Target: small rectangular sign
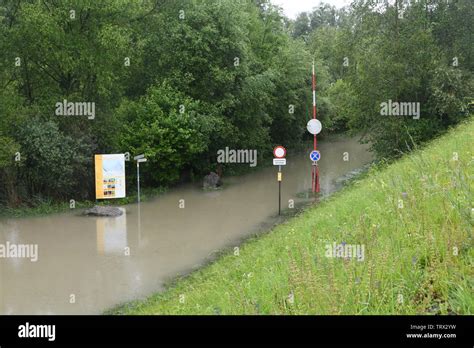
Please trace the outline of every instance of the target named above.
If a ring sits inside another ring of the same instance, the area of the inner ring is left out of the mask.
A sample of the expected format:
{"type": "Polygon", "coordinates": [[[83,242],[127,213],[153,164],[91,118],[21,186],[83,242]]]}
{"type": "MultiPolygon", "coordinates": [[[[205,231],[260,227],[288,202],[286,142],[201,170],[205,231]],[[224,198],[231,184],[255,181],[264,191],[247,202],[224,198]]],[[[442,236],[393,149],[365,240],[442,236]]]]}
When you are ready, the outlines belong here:
{"type": "Polygon", "coordinates": [[[280,181],[282,181],[282,172],[278,172],[277,180],[280,181]]]}
{"type": "Polygon", "coordinates": [[[286,158],[274,158],[273,161],[273,165],[286,165],[286,158]]]}

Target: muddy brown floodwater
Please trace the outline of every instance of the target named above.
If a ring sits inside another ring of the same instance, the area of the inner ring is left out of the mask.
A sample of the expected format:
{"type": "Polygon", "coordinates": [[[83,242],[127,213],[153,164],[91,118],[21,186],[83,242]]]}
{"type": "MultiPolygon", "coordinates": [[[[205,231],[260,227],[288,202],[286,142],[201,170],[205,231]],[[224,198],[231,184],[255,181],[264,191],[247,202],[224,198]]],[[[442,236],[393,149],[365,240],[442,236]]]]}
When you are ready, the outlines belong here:
{"type": "MultiPolygon", "coordinates": [[[[250,174],[238,177],[226,178],[224,189],[206,193],[195,185],[183,185],[149,201],[122,207],[127,213],[118,218],[95,218],[79,216],[77,211],[40,217],[0,220],[0,245],[16,245],[21,244],[38,246],[38,258],[36,262],[26,258],[0,258],[0,314],[98,314],[109,308],[126,301],[145,297],[163,289],[164,284],[171,279],[199,267],[210,260],[214,253],[225,248],[238,245],[243,239],[261,231],[263,227],[275,222],[278,209],[278,187],[275,167],[269,167],[250,174]],[[185,206],[184,210],[178,206],[183,198],[185,206]]],[[[321,192],[326,195],[338,189],[342,177],[370,162],[372,158],[365,145],[358,144],[357,139],[337,139],[321,141],[319,145],[322,155],[320,162],[321,192]],[[349,153],[349,161],[343,161],[344,151],[349,153]]],[[[297,205],[307,203],[314,198],[307,194],[311,187],[310,175],[311,165],[308,153],[287,158],[288,165],[283,168],[282,197],[282,207],[287,209],[289,200],[293,199],[297,205]]]]}

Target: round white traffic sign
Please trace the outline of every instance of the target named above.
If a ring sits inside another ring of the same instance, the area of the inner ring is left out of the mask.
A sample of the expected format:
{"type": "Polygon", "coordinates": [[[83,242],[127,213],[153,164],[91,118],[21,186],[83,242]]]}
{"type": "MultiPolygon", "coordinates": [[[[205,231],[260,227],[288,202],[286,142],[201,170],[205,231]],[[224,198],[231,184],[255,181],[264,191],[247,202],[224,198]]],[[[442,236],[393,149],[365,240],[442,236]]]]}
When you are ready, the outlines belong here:
{"type": "Polygon", "coordinates": [[[314,135],[318,134],[320,133],[322,129],[322,125],[320,121],[316,119],[311,119],[307,124],[307,128],[308,132],[314,135]]]}
{"type": "Polygon", "coordinates": [[[310,153],[310,159],[314,162],[316,162],[320,160],[321,156],[320,152],[316,150],[315,150],[310,153]]]}
{"type": "Polygon", "coordinates": [[[285,158],[286,154],[286,149],[282,146],[278,146],[274,148],[273,153],[275,158],[285,158]]]}

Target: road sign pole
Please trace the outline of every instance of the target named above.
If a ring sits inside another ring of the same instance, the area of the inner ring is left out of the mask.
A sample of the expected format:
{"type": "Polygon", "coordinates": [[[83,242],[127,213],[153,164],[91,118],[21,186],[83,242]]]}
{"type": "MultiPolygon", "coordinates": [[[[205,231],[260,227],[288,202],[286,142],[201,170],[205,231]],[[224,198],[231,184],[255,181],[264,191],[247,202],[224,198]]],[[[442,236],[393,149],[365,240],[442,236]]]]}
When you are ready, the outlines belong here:
{"type": "Polygon", "coordinates": [[[137,191],[138,199],[138,203],[140,203],[140,180],[139,167],[139,163],[141,163],[137,161],[137,191]]]}
{"type": "Polygon", "coordinates": [[[278,214],[280,217],[281,213],[281,166],[279,166],[279,173],[278,177],[279,181],[278,179],[279,185],[279,197],[278,210],[278,214]]]}
{"type": "Polygon", "coordinates": [[[319,193],[320,191],[320,187],[319,172],[319,168],[317,164],[316,166],[316,192],[319,193]]]}
{"type": "MultiPolygon", "coordinates": [[[[315,64],[313,58],[312,69],[312,86],[313,108],[313,119],[308,123],[312,123],[312,130],[308,129],[314,136],[313,151],[317,151],[317,138],[316,134],[318,134],[321,130],[321,126],[319,121],[317,121],[316,93],[316,83],[315,64]]],[[[319,170],[317,165],[312,167],[311,175],[312,179],[312,193],[319,192],[319,170]]]]}
{"type": "Polygon", "coordinates": [[[147,162],[147,159],[146,159],[144,154],[140,154],[142,155],[135,156],[134,159],[135,160],[137,161],[137,198],[139,204],[140,202],[140,182],[139,163],[142,162],[147,162]]]}
{"type": "MultiPolygon", "coordinates": [[[[316,119],[316,115],[317,111],[316,106],[316,91],[315,93],[316,88],[316,84],[315,67],[314,60],[313,58],[312,71],[312,84],[313,104],[313,119],[316,119]]],[[[314,174],[312,186],[312,193],[316,192],[317,182],[316,169],[314,168],[313,170],[314,174]]],[[[314,136],[314,143],[313,143],[315,152],[317,149],[317,138],[315,133],[314,136]]]]}
{"type": "Polygon", "coordinates": [[[277,178],[279,187],[278,200],[278,215],[281,215],[281,189],[282,173],[281,171],[282,165],[286,165],[286,149],[282,146],[278,146],[274,148],[273,152],[274,156],[273,163],[274,165],[278,165],[278,169],[277,178]]]}
{"type": "Polygon", "coordinates": [[[280,217],[281,213],[281,181],[279,181],[279,212],[278,214],[280,217]]]}

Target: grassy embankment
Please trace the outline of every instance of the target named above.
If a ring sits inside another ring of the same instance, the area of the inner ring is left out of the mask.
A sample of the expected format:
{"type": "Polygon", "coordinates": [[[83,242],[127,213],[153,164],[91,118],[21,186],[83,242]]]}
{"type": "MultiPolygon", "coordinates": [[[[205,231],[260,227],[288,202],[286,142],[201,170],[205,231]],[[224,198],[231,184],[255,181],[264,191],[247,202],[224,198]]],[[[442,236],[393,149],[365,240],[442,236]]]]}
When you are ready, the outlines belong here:
{"type": "Polygon", "coordinates": [[[128,303],[107,312],[117,314],[385,314],[452,313],[463,314],[474,313],[473,247],[473,157],[474,121],[471,119],[425,147],[384,168],[372,169],[369,175],[295,218],[277,227],[270,233],[243,244],[238,255],[230,251],[208,266],[172,283],[166,292],[155,294],[146,300],[128,303]],[[326,245],[335,243],[364,245],[364,260],[326,257],[326,245]]]}

